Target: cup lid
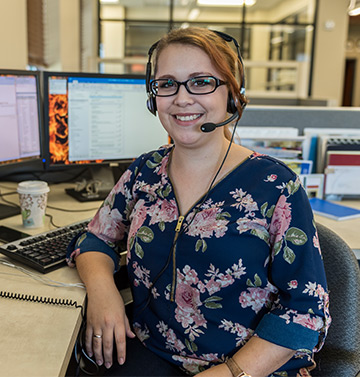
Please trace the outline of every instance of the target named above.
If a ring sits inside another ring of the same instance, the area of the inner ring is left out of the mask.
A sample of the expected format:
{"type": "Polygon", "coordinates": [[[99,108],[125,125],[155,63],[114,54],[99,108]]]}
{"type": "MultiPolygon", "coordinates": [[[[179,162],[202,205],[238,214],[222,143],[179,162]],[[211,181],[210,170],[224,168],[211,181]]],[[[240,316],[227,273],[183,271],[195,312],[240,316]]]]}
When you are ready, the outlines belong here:
{"type": "Polygon", "coordinates": [[[30,180],[28,181],[24,181],[19,183],[17,188],[17,192],[20,194],[43,194],[49,192],[50,190],[48,186],[47,182],[43,181],[30,180]]]}

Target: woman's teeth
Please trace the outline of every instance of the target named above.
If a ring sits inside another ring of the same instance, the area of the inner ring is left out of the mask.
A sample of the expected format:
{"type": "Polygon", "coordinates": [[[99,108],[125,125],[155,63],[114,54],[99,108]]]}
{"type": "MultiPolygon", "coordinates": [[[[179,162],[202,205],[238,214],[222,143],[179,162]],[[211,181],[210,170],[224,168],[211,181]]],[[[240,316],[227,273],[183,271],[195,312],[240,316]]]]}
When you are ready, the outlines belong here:
{"type": "Polygon", "coordinates": [[[182,116],[178,115],[174,116],[177,117],[175,118],[181,121],[191,121],[196,119],[200,117],[200,114],[196,114],[198,115],[190,115],[182,116]]]}

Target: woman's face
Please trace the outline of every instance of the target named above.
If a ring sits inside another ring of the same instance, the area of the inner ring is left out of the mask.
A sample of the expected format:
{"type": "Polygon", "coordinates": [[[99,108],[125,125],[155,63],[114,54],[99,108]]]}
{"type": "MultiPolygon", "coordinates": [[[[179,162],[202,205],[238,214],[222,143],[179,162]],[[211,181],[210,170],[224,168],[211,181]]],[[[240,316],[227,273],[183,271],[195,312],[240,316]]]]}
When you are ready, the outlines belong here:
{"type": "MultiPolygon", "coordinates": [[[[213,93],[202,95],[189,94],[184,85],[181,85],[177,94],[169,97],[156,97],[157,108],[160,120],[164,127],[176,144],[182,144],[188,146],[195,146],[211,137],[218,136],[223,136],[223,128],[218,128],[209,134],[204,134],[200,129],[201,125],[208,122],[217,123],[223,121],[226,117],[228,90],[226,85],[219,86],[213,93]]],[[[157,67],[156,79],[173,79],[182,82],[190,78],[198,76],[214,76],[219,79],[223,79],[213,66],[207,54],[199,48],[194,46],[182,44],[173,44],[166,47],[159,55],[157,67]]]]}

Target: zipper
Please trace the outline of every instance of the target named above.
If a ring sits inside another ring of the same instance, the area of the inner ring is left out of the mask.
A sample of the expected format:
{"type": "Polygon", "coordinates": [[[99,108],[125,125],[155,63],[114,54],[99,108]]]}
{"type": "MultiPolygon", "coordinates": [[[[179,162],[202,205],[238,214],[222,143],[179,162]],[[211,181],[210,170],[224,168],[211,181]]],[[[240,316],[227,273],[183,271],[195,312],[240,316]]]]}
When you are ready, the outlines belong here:
{"type": "Polygon", "coordinates": [[[173,245],[172,255],[173,267],[173,274],[171,292],[170,297],[170,301],[174,303],[174,297],[176,281],[176,245],[177,239],[179,236],[182,225],[185,217],[183,216],[179,216],[176,227],[175,228],[175,235],[173,245]]]}

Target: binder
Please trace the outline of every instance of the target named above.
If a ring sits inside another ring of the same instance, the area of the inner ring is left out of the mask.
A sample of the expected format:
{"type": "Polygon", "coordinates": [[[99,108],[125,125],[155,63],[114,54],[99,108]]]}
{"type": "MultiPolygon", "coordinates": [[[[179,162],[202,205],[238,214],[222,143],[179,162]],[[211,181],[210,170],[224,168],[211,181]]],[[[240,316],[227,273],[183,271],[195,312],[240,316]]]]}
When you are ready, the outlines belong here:
{"type": "Polygon", "coordinates": [[[360,217],[360,210],[342,205],[334,203],[330,201],[318,198],[309,199],[313,212],[320,215],[339,221],[353,219],[360,217]]]}

